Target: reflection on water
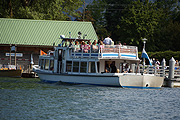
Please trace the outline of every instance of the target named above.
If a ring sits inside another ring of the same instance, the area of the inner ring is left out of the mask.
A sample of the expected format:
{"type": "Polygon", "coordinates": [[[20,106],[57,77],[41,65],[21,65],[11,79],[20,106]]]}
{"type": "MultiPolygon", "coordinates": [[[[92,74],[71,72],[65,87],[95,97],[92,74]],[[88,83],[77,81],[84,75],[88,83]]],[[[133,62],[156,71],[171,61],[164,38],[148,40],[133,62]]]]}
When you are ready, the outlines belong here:
{"type": "Polygon", "coordinates": [[[136,119],[147,120],[155,119],[170,120],[168,119],[176,120],[180,120],[180,88],[163,88],[159,90],[153,90],[131,89],[126,89],[115,87],[102,87],[96,86],[74,85],[69,85],[49,84],[43,83],[38,79],[24,78],[0,78],[0,115],[2,120],[29,120],[36,119],[49,120],[72,119],[118,119],[116,120],[123,119],[132,120],[136,119]]]}

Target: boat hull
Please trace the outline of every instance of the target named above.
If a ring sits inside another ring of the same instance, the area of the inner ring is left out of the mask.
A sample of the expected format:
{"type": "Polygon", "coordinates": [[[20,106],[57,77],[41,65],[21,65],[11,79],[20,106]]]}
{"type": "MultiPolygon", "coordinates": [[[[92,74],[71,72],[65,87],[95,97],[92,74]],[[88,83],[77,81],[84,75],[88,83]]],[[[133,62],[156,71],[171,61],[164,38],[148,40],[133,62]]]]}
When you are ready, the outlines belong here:
{"type": "Polygon", "coordinates": [[[90,85],[107,86],[117,86],[125,88],[133,88],[150,89],[157,89],[161,88],[162,85],[164,80],[163,77],[159,77],[150,75],[146,75],[128,74],[130,75],[124,74],[111,76],[99,75],[81,75],[63,74],[56,74],[50,73],[52,74],[46,73],[38,73],[39,78],[42,80],[42,81],[51,83],[60,82],[74,84],[86,84],[90,85]]]}
{"type": "Polygon", "coordinates": [[[124,76],[120,76],[120,83],[123,88],[135,88],[150,89],[157,89],[161,88],[161,87],[163,84],[164,79],[165,78],[156,76],[148,75],[122,75],[124,76]]]}
{"type": "Polygon", "coordinates": [[[73,84],[86,84],[90,85],[107,86],[120,86],[119,81],[119,77],[117,76],[102,76],[86,75],[73,75],[63,74],[65,75],[61,74],[50,74],[38,73],[39,78],[43,81],[46,82],[53,83],[57,82],[61,82],[73,84]]]}
{"type": "Polygon", "coordinates": [[[21,77],[22,71],[23,70],[0,70],[0,76],[3,77],[21,77]]]}

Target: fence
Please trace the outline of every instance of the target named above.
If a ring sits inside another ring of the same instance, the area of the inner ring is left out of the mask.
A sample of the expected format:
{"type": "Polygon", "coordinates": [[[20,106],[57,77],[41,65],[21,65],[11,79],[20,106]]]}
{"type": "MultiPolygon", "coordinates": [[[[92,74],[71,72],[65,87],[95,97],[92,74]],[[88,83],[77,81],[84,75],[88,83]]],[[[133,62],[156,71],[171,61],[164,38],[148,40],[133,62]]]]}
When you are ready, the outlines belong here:
{"type": "Polygon", "coordinates": [[[148,65],[145,65],[145,68],[143,72],[143,66],[141,63],[139,66],[139,72],[141,73],[150,74],[154,74],[154,75],[163,77],[173,79],[171,78],[176,78],[180,79],[180,66],[175,66],[175,61],[173,57],[170,61],[169,59],[169,66],[166,66],[165,61],[166,60],[162,61],[162,65],[157,66],[153,65],[152,66],[148,65]]]}

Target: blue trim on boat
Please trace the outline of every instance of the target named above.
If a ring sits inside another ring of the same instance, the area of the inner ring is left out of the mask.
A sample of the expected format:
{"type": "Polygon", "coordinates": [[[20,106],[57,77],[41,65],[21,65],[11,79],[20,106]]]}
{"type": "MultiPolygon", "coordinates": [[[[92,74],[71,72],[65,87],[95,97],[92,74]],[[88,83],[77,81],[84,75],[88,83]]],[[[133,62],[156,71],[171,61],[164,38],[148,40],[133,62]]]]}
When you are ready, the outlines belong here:
{"type": "Polygon", "coordinates": [[[57,83],[59,81],[53,81],[45,80],[41,80],[42,82],[49,83],[57,83]]]}
{"type": "MultiPolygon", "coordinates": [[[[67,82],[63,82],[61,83],[74,84],[81,84],[88,85],[101,86],[114,87],[120,87],[120,85],[119,86],[111,85],[95,84],[83,83],[67,82]]],[[[126,88],[130,88],[143,89],[159,89],[162,87],[146,87],[132,86],[121,86],[121,87],[126,88]]],[[[51,83],[52,84],[53,83],[57,83],[62,81],[54,81],[44,80],[40,80],[43,82],[47,83],[51,83]]]]}
{"type": "Polygon", "coordinates": [[[124,88],[131,88],[144,89],[160,89],[162,87],[145,87],[133,86],[121,86],[124,88]]]}
{"type": "MultiPolygon", "coordinates": [[[[73,56],[79,56],[83,55],[84,56],[90,56],[90,54],[88,53],[83,54],[79,53],[75,53],[77,54],[70,54],[73,56]]],[[[98,54],[99,53],[91,53],[91,56],[98,56],[98,54]]],[[[100,54],[99,54],[100,57],[102,55],[100,54]]]]}
{"type": "Polygon", "coordinates": [[[81,54],[75,54],[75,56],[81,56],[81,54]]]}
{"type": "Polygon", "coordinates": [[[103,56],[114,56],[118,57],[118,53],[116,54],[103,54],[103,56]]]}
{"type": "MultiPolygon", "coordinates": [[[[109,85],[97,84],[92,84],[86,83],[82,83],[68,82],[63,82],[61,83],[72,84],[81,84],[88,85],[101,86],[114,87],[120,87],[120,85],[118,86],[113,85],[109,85]]],[[[43,82],[47,83],[51,83],[52,84],[53,83],[57,83],[62,81],[54,81],[44,80],[40,80],[43,82]]]]}
{"type": "Polygon", "coordinates": [[[136,57],[136,55],[133,55],[121,54],[121,56],[126,57],[136,57]]]}
{"type": "Polygon", "coordinates": [[[83,56],[89,56],[89,54],[83,54],[83,56]]]}
{"type": "Polygon", "coordinates": [[[98,54],[91,54],[91,56],[98,56],[98,54]]]}

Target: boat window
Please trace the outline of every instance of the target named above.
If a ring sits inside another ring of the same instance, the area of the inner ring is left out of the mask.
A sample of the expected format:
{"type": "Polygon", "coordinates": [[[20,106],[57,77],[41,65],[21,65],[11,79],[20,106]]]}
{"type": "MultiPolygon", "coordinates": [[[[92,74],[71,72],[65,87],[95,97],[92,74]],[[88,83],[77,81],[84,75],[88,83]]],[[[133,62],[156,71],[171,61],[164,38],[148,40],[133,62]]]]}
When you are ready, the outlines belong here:
{"type": "Polygon", "coordinates": [[[58,61],[62,61],[62,50],[60,48],[58,55],[59,53],[58,57],[58,61]]]}
{"type": "Polygon", "coordinates": [[[82,62],[81,61],[80,72],[85,73],[86,73],[87,67],[87,62],[82,62]]]}
{"type": "Polygon", "coordinates": [[[89,62],[89,68],[88,72],[91,73],[96,73],[95,62],[89,62]]]}
{"type": "Polygon", "coordinates": [[[50,60],[50,70],[53,71],[54,69],[54,60],[50,60]]]}
{"type": "Polygon", "coordinates": [[[66,72],[71,72],[72,61],[67,61],[66,64],[66,72]]]}
{"type": "Polygon", "coordinates": [[[97,70],[98,74],[100,70],[99,71],[100,68],[100,66],[99,68],[100,64],[101,63],[97,62],[97,70]]]}
{"type": "Polygon", "coordinates": [[[73,62],[73,72],[79,72],[79,62],[73,62]]]}
{"type": "Polygon", "coordinates": [[[40,61],[41,65],[41,69],[44,69],[44,59],[41,59],[41,63],[40,61]]]}
{"type": "Polygon", "coordinates": [[[45,70],[48,70],[49,68],[49,59],[45,59],[45,70]]]}

